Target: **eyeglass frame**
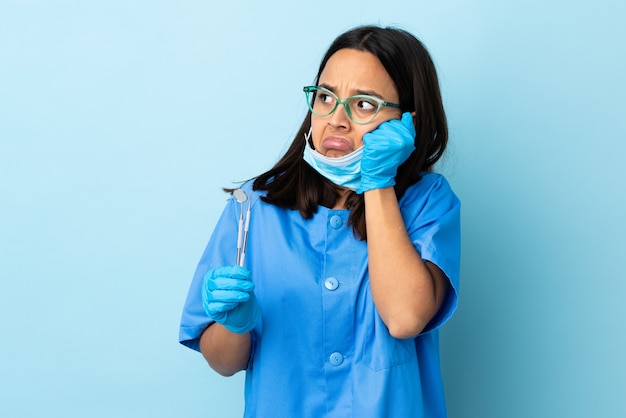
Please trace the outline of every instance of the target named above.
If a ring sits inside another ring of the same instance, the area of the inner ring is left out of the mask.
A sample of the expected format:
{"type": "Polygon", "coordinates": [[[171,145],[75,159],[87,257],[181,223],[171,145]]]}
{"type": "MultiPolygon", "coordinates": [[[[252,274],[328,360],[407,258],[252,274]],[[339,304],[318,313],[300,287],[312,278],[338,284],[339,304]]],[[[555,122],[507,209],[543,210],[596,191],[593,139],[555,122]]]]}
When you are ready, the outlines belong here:
{"type": "Polygon", "coordinates": [[[354,95],[344,99],[339,98],[335,93],[324,87],[320,86],[304,86],[303,90],[306,96],[307,105],[312,113],[320,117],[327,117],[333,114],[341,103],[343,105],[350,120],[355,123],[362,125],[370,123],[374,120],[382,108],[386,106],[387,107],[402,109],[399,104],[388,102],[377,97],[363,94],[354,95]],[[372,117],[372,118],[364,122],[354,120],[351,109],[348,105],[349,101],[356,98],[363,98],[377,103],[378,107],[372,117]],[[330,95],[336,99],[335,104],[331,111],[324,115],[318,113],[313,110],[313,105],[309,98],[309,94],[314,94],[315,96],[319,90],[330,95]]]}

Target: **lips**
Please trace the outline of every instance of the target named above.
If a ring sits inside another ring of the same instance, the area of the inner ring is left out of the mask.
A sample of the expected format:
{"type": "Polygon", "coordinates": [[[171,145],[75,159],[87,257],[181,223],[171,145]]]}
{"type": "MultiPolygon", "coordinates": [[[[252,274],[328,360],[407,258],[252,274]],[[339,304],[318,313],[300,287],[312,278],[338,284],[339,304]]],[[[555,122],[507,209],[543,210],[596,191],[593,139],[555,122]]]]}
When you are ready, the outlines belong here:
{"type": "Polygon", "coordinates": [[[353,151],[353,147],[350,141],[343,137],[339,136],[326,136],[322,141],[322,146],[325,150],[329,151],[334,150],[346,152],[350,152],[353,151]]]}

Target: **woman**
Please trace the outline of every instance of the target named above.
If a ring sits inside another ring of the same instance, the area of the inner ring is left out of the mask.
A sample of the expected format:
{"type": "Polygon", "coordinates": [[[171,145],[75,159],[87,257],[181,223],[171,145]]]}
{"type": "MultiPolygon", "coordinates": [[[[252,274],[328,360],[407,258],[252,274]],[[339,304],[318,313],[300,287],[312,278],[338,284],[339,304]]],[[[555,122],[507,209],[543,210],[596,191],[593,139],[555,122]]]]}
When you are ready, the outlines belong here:
{"type": "Polygon", "coordinates": [[[314,85],[304,88],[310,110],[287,152],[274,167],[243,186],[245,203],[232,199],[220,218],[194,276],[182,317],[180,342],[201,352],[213,369],[225,377],[246,369],[245,417],[446,417],[446,412],[439,366],[438,329],[452,314],[457,304],[460,247],[459,202],[443,177],[431,171],[447,145],[447,126],[435,69],[428,52],[416,38],[401,29],[366,26],[347,31],[335,40],[322,60],[314,85]],[[250,207],[244,267],[234,265],[239,222],[250,207]]]}

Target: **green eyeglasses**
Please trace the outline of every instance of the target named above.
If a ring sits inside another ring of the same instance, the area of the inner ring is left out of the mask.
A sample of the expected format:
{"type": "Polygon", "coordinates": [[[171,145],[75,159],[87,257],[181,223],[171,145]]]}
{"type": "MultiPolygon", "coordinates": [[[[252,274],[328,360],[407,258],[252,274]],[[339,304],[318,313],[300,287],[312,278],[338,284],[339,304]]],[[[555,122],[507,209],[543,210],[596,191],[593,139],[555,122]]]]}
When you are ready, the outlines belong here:
{"type": "Polygon", "coordinates": [[[366,124],[373,121],[383,106],[400,109],[400,105],[382,100],[382,99],[368,95],[357,95],[349,97],[345,99],[341,99],[335,94],[326,88],[318,86],[307,86],[302,89],[305,93],[308,106],[312,113],[321,117],[326,117],[334,113],[340,103],[343,105],[349,118],[355,123],[360,124],[366,124]]]}

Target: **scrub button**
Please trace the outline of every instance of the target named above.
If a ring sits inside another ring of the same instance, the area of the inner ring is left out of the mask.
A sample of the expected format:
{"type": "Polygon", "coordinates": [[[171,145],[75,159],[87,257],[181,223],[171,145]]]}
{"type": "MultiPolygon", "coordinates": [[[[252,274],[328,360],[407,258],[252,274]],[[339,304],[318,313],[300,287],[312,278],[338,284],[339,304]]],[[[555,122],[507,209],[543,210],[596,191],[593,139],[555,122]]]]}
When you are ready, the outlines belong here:
{"type": "Polygon", "coordinates": [[[342,354],[338,352],[335,352],[330,355],[330,361],[331,365],[336,366],[340,366],[338,365],[342,364],[344,358],[342,354]]]}
{"type": "Polygon", "coordinates": [[[328,290],[333,291],[337,289],[339,284],[338,280],[336,278],[330,277],[332,278],[327,278],[324,283],[324,285],[328,290]]]}
{"type": "Polygon", "coordinates": [[[343,221],[341,217],[337,215],[333,215],[330,219],[330,226],[336,229],[342,226],[343,222],[343,221]]]}

